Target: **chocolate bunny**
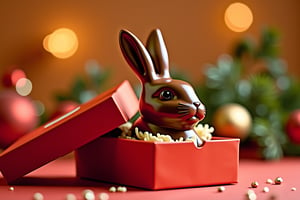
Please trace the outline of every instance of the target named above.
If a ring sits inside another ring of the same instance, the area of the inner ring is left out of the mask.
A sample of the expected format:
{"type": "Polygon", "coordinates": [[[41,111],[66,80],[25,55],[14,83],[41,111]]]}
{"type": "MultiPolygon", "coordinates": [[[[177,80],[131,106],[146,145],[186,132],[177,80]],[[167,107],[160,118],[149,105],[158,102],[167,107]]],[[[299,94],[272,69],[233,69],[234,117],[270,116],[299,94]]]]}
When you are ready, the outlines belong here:
{"type": "Polygon", "coordinates": [[[205,117],[205,108],[197,96],[192,86],[188,83],[184,81],[172,79],[169,72],[169,63],[167,50],[161,33],[159,29],[155,29],[150,33],[145,47],[135,35],[125,30],[121,30],[119,38],[121,50],[126,60],[135,73],[138,77],[142,84],[142,90],[139,102],[139,109],[141,116],[134,122],[133,127],[137,127],[142,131],[147,131],[154,134],[158,133],[162,134],[169,135],[174,139],[178,139],[182,136],[184,139],[195,138],[195,144],[199,146],[203,143],[194,130],[194,126],[205,117]]]}

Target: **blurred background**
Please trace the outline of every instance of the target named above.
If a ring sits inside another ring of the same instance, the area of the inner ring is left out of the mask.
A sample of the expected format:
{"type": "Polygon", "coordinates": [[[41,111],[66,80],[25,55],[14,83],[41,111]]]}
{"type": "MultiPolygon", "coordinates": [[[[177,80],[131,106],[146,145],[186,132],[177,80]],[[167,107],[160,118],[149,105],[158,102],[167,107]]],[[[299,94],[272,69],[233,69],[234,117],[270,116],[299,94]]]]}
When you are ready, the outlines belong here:
{"type": "MultiPolygon", "coordinates": [[[[300,75],[300,62],[298,49],[300,44],[300,2],[296,0],[283,1],[279,0],[267,0],[261,1],[249,0],[239,1],[242,5],[230,11],[229,7],[237,1],[227,0],[190,0],[140,1],[136,0],[118,1],[88,0],[84,1],[64,0],[46,0],[42,1],[34,0],[22,1],[12,0],[0,2],[0,75],[2,82],[0,86],[1,92],[14,89],[17,83],[12,80],[13,74],[24,81],[18,85],[25,88],[21,96],[29,97],[39,109],[39,120],[49,120],[51,115],[58,111],[59,102],[66,100],[72,100],[72,102],[81,103],[99,93],[127,79],[134,86],[138,84],[138,80],[125,61],[121,54],[118,42],[118,37],[120,29],[128,29],[140,38],[144,42],[152,29],[161,28],[168,50],[170,62],[173,70],[199,88],[199,94],[208,97],[205,81],[210,78],[207,72],[208,66],[218,67],[218,62],[234,62],[231,57],[243,60],[246,67],[244,74],[239,76],[238,80],[261,71],[266,60],[257,62],[257,58],[266,57],[268,61],[280,61],[280,65],[276,73],[267,67],[274,80],[283,77],[297,80],[300,75]],[[67,30],[66,35],[58,35],[63,30],[67,30]],[[249,61],[249,56],[255,58],[249,61]],[[265,43],[269,49],[263,47],[265,43]]],[[[255,115],[247,105],[248,100],[229,99],[211,106],[211,113],[219,105],[232,102],[242,104],[250,113],[253,119],[255,115]]],[[[282,114],[285,121],[289,112],[296,109],[297,105],[282,114]]],[[[2,108],[1,115],[9,115],[6,110],[2,108]]],[[[74,105],[69,103],[66,107],[70,108],[74,105]]],[[[288,95],[293,96],[295,92],[288,95]]]]}
{"type": "Polygon", "coordinates": [[[289,63],[289,71],[294,74],[300,75],[300,60],[297,55],[300,42],[300,3],[296,0],[282,1],[278,0],[252,1],[242,1],[251,8],[253,15],[253,23],[247,31],[239,33],[234,32],[227,27],[224,21],[224,14],[227,7],[235,1],[227,0],[212,1],[206,0],[198,1],[194,0],[182,1],[156,1],[146,2],[135,0],[131,0],[123,2],[90,0],[86,1],[58,1],[54,0],[41,2],[36,0],[31,0],[24,2],[14,0],[0,2],[0,25],[1,29],[0,46],[0,73],[2,74],[9,68],[14,65],[24,70],[33,85],[31,96],[42,101],[49,109],[53,109],[53,93],[58,90],[64,90],[68,88],[76,75],[83,73],[86,62],[91,59],[95,60],[105,68],[110,68],[112,74],[108,84],[113,85],[127,79],[136,84],[136,78],[122,57],[118,43],[118,34],[121,29],[127,29],[135,33],[144,42],[150,31],[156,27],[162,30],[169,53],[170,62],[183,69],[191,78],[193,82],[202,80],[203,68],[205,63],[213,63],[222,54],[231,52],[233,43],[247,34],[257,38],[263,26],[269,26],[277,28],[281,33],[281,55],[289,63]],[[74,55],[66,59],[60,59],[53,56],[43,49],[43,41],[44,37],[57,29],[63,27],[72,29],[78,37],[78,48],[74,55]]]}

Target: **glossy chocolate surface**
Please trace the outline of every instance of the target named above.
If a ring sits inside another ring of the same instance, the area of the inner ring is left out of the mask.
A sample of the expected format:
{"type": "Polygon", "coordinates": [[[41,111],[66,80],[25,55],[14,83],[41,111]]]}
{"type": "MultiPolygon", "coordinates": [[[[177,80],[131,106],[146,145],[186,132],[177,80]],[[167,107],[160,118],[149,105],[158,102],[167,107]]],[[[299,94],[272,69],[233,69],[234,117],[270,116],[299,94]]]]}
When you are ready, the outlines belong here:
{"type": "Polygon", "coordinates": [[[142,84],[142,90],[141,97],[139,101],[139,109],[141,116],[135,123],[133,127],[137,127],[142,131],[147,131],[157,135],[157,133],[170,135],[174,139],[178,139],[182,137],[185,139],[195,137],[197,145],[201,145],[202,141],[197,135],[193,128],[195,125],[205,117],[205,108],[199,99],[191,85],[185,81],[173,79],[170,75],[169,68],[169,60],[167,50],[161,33],[159,29],[155,29],[150,33],[145,47],[137,37],[128,31],[124,30],[120,31],[120,46],[123,54],[126,60],[141,82],[142,84]]]}

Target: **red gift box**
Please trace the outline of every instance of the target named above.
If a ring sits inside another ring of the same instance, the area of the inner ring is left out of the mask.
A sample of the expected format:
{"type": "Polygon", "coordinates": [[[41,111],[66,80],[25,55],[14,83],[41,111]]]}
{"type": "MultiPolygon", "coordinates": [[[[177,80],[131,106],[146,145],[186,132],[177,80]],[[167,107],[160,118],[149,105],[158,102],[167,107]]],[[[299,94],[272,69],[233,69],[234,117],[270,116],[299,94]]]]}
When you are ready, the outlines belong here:
{"type": "Polygon", "coordinates": [[[206,142],[202,147],[198,148],[191,142],[177,142],[173,143],[165,142],[147,142],[139,140],[134,140],[117,138],[101,137],[76,150],[76,168],[78,177],[103,181],[155,190],[160,189],[176,188],[200,186],[225,184],[238,183],[239,149],[239,139],[234,139],[215,137],[211,140],[206,142]]]}
{"type": "Polygon", "coordinates": [[[61,116],[29,133],[25,135],[0,154],[0,170],[8,183],[12,183],[26,174],[36,169],[61,156],[65,155],[86,144],[126,122],[138,112],[138,100],[128,81],[124,81],[123,83],[112,89],[101,94],[90,101],[81,105],[65,115],[61,116]]]}
{"type": "Polygon", "coordinates": [[[127,80],[126,81],[118,86],[81,105],[70,112],[48,123],[25,135],[0,154],[0,170],[8,183],[12,183],[28,173],[76,149],[76,164],[77,176],[97,180],[156,190],[157,189],[177,188],[236,183],[238,180],[238,157],[239,139],[218,138],[208,141],[200,148],[196,148],[192,142],[179,142],[175,143],[157,142],[149,142],[108,137],[100,137],[126,122],[138,111],[138,100],[127,80]]]}

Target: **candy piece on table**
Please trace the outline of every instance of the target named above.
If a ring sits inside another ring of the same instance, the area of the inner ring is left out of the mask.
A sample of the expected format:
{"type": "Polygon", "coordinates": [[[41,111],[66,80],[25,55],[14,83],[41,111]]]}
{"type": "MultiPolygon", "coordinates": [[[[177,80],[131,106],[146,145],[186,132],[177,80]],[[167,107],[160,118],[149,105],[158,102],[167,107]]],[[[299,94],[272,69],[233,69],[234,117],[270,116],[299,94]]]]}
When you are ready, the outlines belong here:
{"type": "Polygon", "coordinates": [[[276,177],[276,178],[274,182],[274,183],[278,185],[283,183],[283,178],[281,177],[276,177]]]}
{"type": "Polygon", "coordinates": [[[223,192],[227,189],[223,186],[219,186],[221,187],[218,187],[218,192],[223,192]]]}
{"type": "Polygon", "coordinates": [[[260,184],[256,181],[255,181],[251,183],[251,187],[253,188],[257,188],[259,185],[260,184]]]}

